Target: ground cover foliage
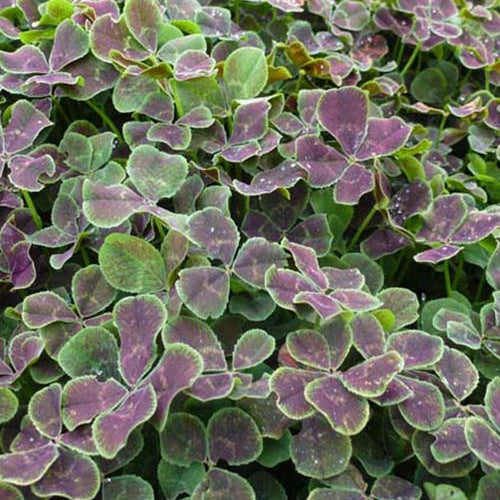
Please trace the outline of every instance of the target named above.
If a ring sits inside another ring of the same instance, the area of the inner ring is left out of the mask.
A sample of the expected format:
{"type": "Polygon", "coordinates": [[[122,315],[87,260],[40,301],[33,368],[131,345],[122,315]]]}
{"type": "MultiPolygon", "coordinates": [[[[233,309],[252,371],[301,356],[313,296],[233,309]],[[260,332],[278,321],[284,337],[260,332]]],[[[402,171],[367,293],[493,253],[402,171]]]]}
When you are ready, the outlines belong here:
{"type": "Polygon", "coordinates": [[[0,499],[7,500],[46,498],[92,499],[297,500],[495,500],[500,490],[500,172],[499,30],[498,2],[454,0],[249,0],[124,0],[0,0],[1,133],[0,138],[0,499]]]}

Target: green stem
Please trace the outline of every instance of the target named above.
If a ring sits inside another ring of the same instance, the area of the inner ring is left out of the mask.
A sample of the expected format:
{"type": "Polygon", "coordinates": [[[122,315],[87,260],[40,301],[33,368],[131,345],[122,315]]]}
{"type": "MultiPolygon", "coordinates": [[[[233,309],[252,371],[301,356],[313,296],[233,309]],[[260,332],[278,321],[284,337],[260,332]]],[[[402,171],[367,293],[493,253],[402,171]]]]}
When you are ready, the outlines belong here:
{"type": "Polygon", "coordinates": [[[477,303],[481,297],[485,280],[485,274],[487,274],[483,272],[481,275],[477,290],[475,295],[474,302],[475,303],[477,303]]]}
{"type": "Polygon", "coordinates": [[[450,277],[449,263],[449,259],[444,262],[444,273],[445,287],[447,296],[451,296],[451,293],[453,289],[450,277]]]}
{"type": "Polygon", "coordinates": [[[164,232],[163,223],[156,217],[154,217],[154,221],[158,229],[158,232],[160,236],[162,241],[163,241],[166,235],[165,230],[164,232]]]}
{"type": "Polygon", "coordinates": [[[421,41],[419,41],[415,47],[411,55],[406,64],[401,72],[401,76],[403,77],[410,68],[412,65],[415,59],[418,55],[420,51],[421,45],[421,41]]]}
{"type": "Polygon", "coordinates": [[[86,267],[90,265],[90,260],[89,255],[87,249],[83,244],[80,249],[80,254],[81,252],[82,259],[86,267]]]}
{"type": "Polygon", "coordinates": [[[120,131],[102,108],[89,100],[90,101],[85,101],[88,106],[97,114],[98,114],[102,121],[104,125],[108,127],[116,136],[123,140],[122,135],[120,131]]]}
{"type": "Polygon", "coordinates": [[[452,287],[455,291],[460,282],[463,270],[464,262],[464,258],[462,253],[460,253],[459,256],[459,263],[452,282],[452,287]]]}
{"type": "Polygon", "coordinates": [[[239,0],[235,0],[234,3],[234,12],[235,14],[234,19],[235,23],[239,25],[240,19],[239,4],[239,0]]]}
{"type": "MultiPolygon", "coordinates": [[[[405,43],[401,42],[399,47],[396,60],[399,68],[400,64],[401,66],[401,59],[402,59],[405,47],[405,43]]],[[[398,40],[399,42],[399,39],[398,40]]]]}
{"type": "Polygon", "coordinates": [[[445,127],[446,122],[449,114],[445,113],[442,116],[439,127],[437,135],[436,142],[439,143],[443,132],[445,127]]]}
{"type": "Polygon", "coordinates": [[[348,246],[346,251],[350,252],[354,247],[364,231],[368,225],[371,221],[378,209],[376,204],[374,204],[370,211],[365,218],[361,224],[358,228],[354,236],[348,246]]]}
{"type": "Polygon", "coordinates": [[[40,216],[37,211],[29,192],[25,191],[26,190],[21,190],[22,195],[29,209],[34,222],[37,229],[38,230],[42,229],[43,225],[42,220],[40,216]]]}

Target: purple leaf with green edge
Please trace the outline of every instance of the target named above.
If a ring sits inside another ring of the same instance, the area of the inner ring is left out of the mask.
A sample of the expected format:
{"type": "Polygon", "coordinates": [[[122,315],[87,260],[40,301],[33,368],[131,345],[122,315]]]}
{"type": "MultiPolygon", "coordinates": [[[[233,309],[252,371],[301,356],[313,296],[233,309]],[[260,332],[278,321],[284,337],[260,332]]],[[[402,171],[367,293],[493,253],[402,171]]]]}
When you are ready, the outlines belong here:
{"type": "Polygon", "coordinates": [[[197,400],[198,400],[203,402],[222,399],[230,395],[234,387],[235,379],[231,373],[227,373],[218,373],[203,375],[196,379],[192,386],[184,392],[197,400]]]}
{"type": "Polygon", "coordinates": [[[209,77],[215,74],[215,61],[203,51],[193,50],[186,50],[176,59],[174,67],[174,76],[176,80],[181,81],[202,77],[209,77]]]}
{"type": "Polygon", "coordinates": [[[442,304],[437,305],[438,309],[433,311],[431,326],[442,333],[448,329],[448,324],[453,321],[466,324],[475,329],[475,328],[470,319],[470,311],[468,307],[460,308],[453,307],[454,304],[443,303],[443,307],[438,307],[442,304]]]}
{"type": "Polygon", "coordinates": [[[399,117],[392,117],[390,118],[369,118],[367,122],[367,132],[362,144],[356,152],[355,157],[359,160],[367,160],[371,158],[390,155],[400,149],[407,141],[413,128],[407,124],[399,117]]]}
{"type": "Polygon", "coordinates": [[[113,311],[114,321],[118,329],[120,340],[119,366],[121,375],[128,385],[134,386],[151,366],[154,360],[155,352],[155,343],[156,337],[166,321],[167,315],[165,307],[160,299],[153,295],[140,295],[135,297],[125,297],[116,304],[113,311]]]}
{"type": "Polygon", "coordinates": [[[377,318],[371,314],[366,312],[357,314],[353,319],[350,325],[352,330],[353,340],[353,344],[360,354],[365,358],[371,358],[375,356],[379,356],[383,354],[385,350],[385,335],[383,327],[377,318]]]}
{"type": "Polygon", "coordinates": [[[288,240],[313,248],[320,257],[325,255],[329,252],[333,236],[331,232],[326,214],[318,214],[308,217],[294,227],[287,235],[288,240]]]}
{"type": "Polygon", "coordinates": [[[197,24],[200,28],[203,34],[207,37],[216,37],[218,38],[227,36],[230,34],[231,26],[231,12],[227,9],[216,7],[203,6],[198,10],[196,11],[194,19],[197,24]]]}
{"type": "Polygon", "coordinates": [[[178,343],[174,343],[166,346],[162,357],[146,381],[152,384],[157,396],[157,408],[153,421],[160,432],[164,428],[171,403],[175,396],[182,391],[192,386],[195,381],[201,374],[203,370],[203,359],[195,350],[184,344],[178,343]]]}
{"type": "Polygon", "coordinates": [[[153,93],[157,92],[158,87],[156,82],[143,73],[141,74],[128,74],[122,75],[115,85],[113,91],[112,98],[112,102],[116,110],[123,113],[130,112],[134,112],[139,111],[140,107],[147,97],[153,93]]]}
{"type": "Polygon", "coordinates": [[[195,174],[188,177],[174,197],[173,199],[175,210],[186,214],[194,212],[196,209],[196,202],[203,190],[204,186],[202,178],[198,175],[195,174]]]}
{"type": "Polygon", "coordinates": [[[325,337],[329,346],[330,364],[331,370],[336,370],[343,362],[349,353],[352,342],[352,332],[347,320],[342,316],[338,316],[322,324],[319,328],[320,333],[325,337]]]}
{"type": "Polygon", "coordinates": [[[145,50],[131,37],[124,17],[117,21],[113,21],[111,14],[106,14],[97,18],[92,25],[90,32],[90,46],[93,53],[97,58],[107,63],[111,62],[110,51],[118,51],[123,56],[131,60],[139,61],[148,57],[149,53],[145,50]]]}
{"type": "Polygon", "coordinates": [[[45,186],[39,182],[41,176],[52,176],[55,172],[56,167],[54,161],[50,155],[44,155],[37,158],[23,155],[17,155],[10,161],[9,166],[10,169],[9,180],[15,187],[29,191],[41,191],[45,186]]]}
{"type": "Polygon", "coordinates": [[[384,273],[382,267],[369,257],[361,253],[349,253],[341,256],[341,261],[346,267],[358,269],[365,277],[365,283],[368,289],[372,293],[377,293],[382,288],[384,281],[384,273]]]}
{"type": "Polygon", "coordinates": [[[176,465],[186,467],[197,461],[204,462],[207,452],[207,438],[204,423],[197,417],[187,413],[174,413],[169,416],[165,427],[160,434],[161,455],[163,459],[176,465]]]}
{"type": "Polygon", "coordinates": [[[381,406],[391,406],[402,402],[408,399],[414,395],[412,391],[396,376],[388,385],[384,393],[380,396],[376,398],[371,398],[374,402],[381,406]]]}
{"type": "Polygon", "coordinates": [[[137,429],[132,432],[125,447],[120,450],[114,459],[105,459],[101,457],[96,458],[96,459],[103,474],[108,475],[120,469],[129,463],[140,454],[144,446],[144,439],[140,430],[141,429],[137,429]]]}
{"type": "Polygon", "coordinates": [[[144,47],[151,52],[155,52],[157,46],[159,33],[162,25],[162,15],[158,4],[153,0],[127,0],[123,9],[125,24],[138,42],[144,47]]]}
{"type": "Polygon", "coordinates": [[[298,138],[295,144],[297,160],[302,168],[308,173],[308,184],[313,187],[326,187],[331,185],[339,179],[346,168],[348,164],[347,159],[335,149],[325,144],[317,136],[303,136],[298,138]]]}
{"type": "Polygon", "coordinates": [[[282,243],[282,246],[292,254],[297,269],[308,278],[318,287],[323,290],[327,289],[329,284],[326,276],[320,268],[315,251],[310,247],[301,245],[290,241],[285,238],[282,243]]]}
{"type": "Polygon", "coordinates": [[[55,444],[49,443],[45,445],[31,450],[15,453],[7,453],[0,456],[0,481],[5,481],[14,485],[25,486],[30,485],[41,479],[50,467],[59,456],[59,452],[55,444]]]}
{"type": "MultiPolygon", "coordinates": [[[[278,242],[281,238],[281,233],[271,220],[270,217],[263,213],[255,210],[249,210],[244,217],[241,228],[242,232],[249,238],[259,238],[263,240],[267,240],[269,242],[278,242]]],[[[282,255],[286,255],[284,251],[282,255]]]]}
{"type": "Polygon", "coordinates": [[[138,476],[126,474],[128,475],[116,476],[105,480],[102,487],[103,500],[125,500],[128,498],[135,498],[145,500],[154,500],[154,491],[150,483],[138,476]]]}
{"type": "Polygon", "coordinates": [[[434,441],[433,435],[420,431],[415,431],[411,439],[412,447],[418,459],[428,472],[435,476],[442,478],[453,478],[466,476],[476,467],[478,462],[475,456],[471,453],[463,457],[446,464],[441,464],[434,459],[431,452],[430,447],[434,441]]]}
{"type": "Polygon", "coordinates": [[[305,390],[305,399],[318,411],[325,416],[333,429],[343,435],[354,435],[360,432],[364,428],[368,421],[369,417],[369,405],[367,401],[351,393],[343,386],[341,381],[335,377],[329,376],[314,380],[308,384],[305,390]]]}
{"type": "Polygon", "coordinates": [[[39,292],[29,296],[23,301],[22,314],[23,322],[30,328],[36,329],[48,325],[57,321],[66,322],[72,322],[77,320],[77,316],[61,297],[52,292],[39,292]]]}
{"type": "Polygon", "coordinates": [[[361,363],[350,368],[340,375],[340,379],[347,389],[355,394],[366,397],[378,397],[383,394],[394,377],[398,373],[403,369],[403,360],[396,351],[391,351],[379,356],[371,358],[361,363]]]}
{"type": "Polygon", "coordinates": [[[252,462],[261,454],[263,447],[261,434],[254,420],[245,412],[238,408],[223,408],[212,415],[207,424],[208,454],[211,461],[215,463],[222,459],[231,465],[240,465],[252,462]]]}
{"type": "Polygon", "coordinates": [[[84,214],[90,223],[98,227],[105,228],[112,228],[117,226],[128,220],[135,212],[139,211],[145,201],[139,195],[126,186],[118,185],[113,185],[109,186],[93,182],[87,178],[83,185],[83,202],[82,206],[84,214]]]}
{"type": "Polygon", "coordinates": [[[357,491],[351,491],[337,490],[326,488],[316,488],[312,490],[306,500],[365,500],[366,496],[362,493],[357,491]]]}
{"type": "Polygon", "coordinates": [[[173,272],[180,266],[188,254],[189,246],[189,242],[187,238],[176,230],[170,230],[164,238],[161,246],[161,250],[165,263],[167,275],[170,277],[173,272]]]}
{"type": "Polygon", "coordinates": [[[274,352],[275,346],[275,338],[260,329],[253,329],[245,332],[238,340],[233,349],[232,364],[234,370],[242,370],[256,366],[262,363],[274,352]]]}
{"type": "Polygon", "coordinates": [[[237,405],[243,408],[246,412],[250,414],[260,428],[262,436],[276,440],[281,439],[286,431],[287,428],[290,424],[290,420],[281,412],[276,403],[277,397],[273,393],[265,399],[248,398],[244,398],[237,401],[237,405]]]}
{"type": "Polygon", "coordinates": [[[500,227],[500,213],[474,212],[468,213],[468,215],[464,223],[451,237],[451,242],[456,243],[469,244],[481,240],[500,227]]]}
{"type": "Polygon", "coordinates": [[[175,150],[184,150],[189,147],[192,137],[191,131],[188,127],[172,124],[156,123],[147,131],[147,137],[148,141],[165,143],[171,148],[175,150]]]}
{"type": "Polygon", "coordinates": [[[54,439],[62,432],[61,409],[61,401],[62,389],[60,385],[56,383],[41,389],[32,396],[29,402],[28,411],[33,423],[41,435],[54,439]]]}
{"type": "Polygon", "coordinates": [[[265,56],[263,50],[255,47],[241,47],[230,54],[226,60],[224,66],[224,81],[231,99],[249,99],[258,96],[267,84],[268,72],[265,56]]]}
{"type": "Polygon", "coordinates": [[[314,309],[313,310],[319,314],[324,321],[331,318],[342,312],[342,309],[337,301],[325,294],[317,292],[299,292],[294,298],[294,304],[306,304],[314,309]]]}
{"type": "Polygon", "coordinates": [[[144,197],[155,202],[162,198],[170,198],[178,191],[186,178],[187,172],[187,161],[181,156],[164,153],[149,145],[140,145],[133,150],[129,158],[127,165],[127,172],[133,184],[144,197]]]}
{"type": "Polygon", "coordinates": [[[266,289],[277,305],[286,309],[295,310],[294,299],[297,294],[301,292],[311,292],[315,291],[314,285],[300,274],[296,272],[277,268],[273,266],[266,271],[265,280],[266,289]]]}
{"type": "Polygon", "coordinates": [[[9,351],[9,356],[11,363],[18,375],[20,375],[26,368],[29,365],[34,361],[39,358],[43,350],[43,341],[36,335],[31,332],[23,332],[18,334],[10,340],[9,351]]]}
{"type": "Polygon", "coordinates": [[[365,276],[357,269],[339,269],[331,267],[323,267],[322,271],[326,276],[328,280],[328,288],[333,290],[338,289],[348,289],[361,290],[365,283],[365,276]]]}
{"type": "Polygon", "coordinates": [[[413,396],[400,403],[398,406],[401,413],[404,418],[410,425],[419,430],[428,431],[436,429],[442,425],[445,415],[445,410],[443,397],[438,388],[431,383],[412,379],[405,377],[401,379],[409,388],[413,392],[413,396]]]}
{"type": "Polygon", "coordinates": [[[18,399],[14,393],[8,388],[4,387],[0,387],[0,423],[2,424],[10,421],[14,417],[17,412],[19,405],[18,399]]]}
{"type": "Polygon", "coordinates": [[[290,112],[285,111],[271,121],[276,129],[277,129],[282,133],[294,137],[303,131],[303,124],[300,119],[290,112]]]}
{"type": "Polygon", "coordinates": [[[0,51],[0,68],[7,73],[26,74],[41,73],[45,73],[50,70],[45,55],[39,48],[32,45],[25,45],[12,52],[0,51]]]}
{"type": "Polygon", "coordinates": [[[217,468],[211,468],[203,480],[196,488],[191,497],[192,500],[215,500],[227,498],[227,499],[234,498],[240,500],[255,500],[255,493],[248,481],[237,474],[233,472],[217,468]]]}
{"type": "Polygon", "coordinates": [[[272,391],[276,393],[278,398],[277,405],[284,415],[292,419],[303,419],[314,414],[314,409],[306,400],[304,393],[305,388],[307,384],[321,376],[321,374],[314,372],[285,367],[279,367],[271,376],[270,384],[272,391]]]}
{"type": "Polygon", "coordinates": [[[419,253],[414,256],[414,261],[421,263],[427,263],[436,264],[443,261],[451,258],[458,254],[463,248],[452,245],[441,245],[441,246],[424,251],[419,253]]]}
{"type": "Polygon", "coordinates": [[[62,394],[62,417],[65,427],[71,431],[83,424],[91,422],[96,416],[113,408],[127,393],[126,389],[112,378],[101,382],[94,376],[81,376],[68,381],[64,387],[62,394]]]}
{"type": "Polygon", "coordinates": [[[25,498],[20,490],[11,485],[10,484],[1,482],[0,485],[0,494],[4,500],[24,500],[24,497],[25,498]]]}
{"type": "Polygon", "coordinates": [[[147,293],[159,291],[165,288],[167,281],[164,261],[159,251],[150,243],[135,236],[117,233],[113,233],[107,236],[99,252],[99,264],[102,273],[110,285],[119,290],[134,293],[147,293]]]}
{"type": "Polygon", "coordinates": [[[73,276],[71,285],[73,298],[76,306],[80,314],[84,317],[92,316],[101,311],[114,301],[116,294],[116,290],[107,283],[98,265],[93,264],[77,271],[73,276]]]}
{"type": "Polygon", "coordinates": [[[212,115],[211,110],[207,107],[203,105],[192,109],[175,122],[179,125],[184,125],[189,127],[199,129],[197,128],[203,129],[207,128],[213,124],[215,120],[212,115]]]}
{"type": "Polygon", "coordinates": [[[347,168],[340,179],[335,186],[334,191],[334,201],[339,204],[351,205],[355,205],[363,195],[373,190],[375,186],[372,172],[367,169],[360,164],[354,163],[347,168]]]}
{"type": "Polygon", "coordinates": [[[93,145],[89,138],[75,132],[67,132],[59,145],[59,151],[65,155],[65,162],[71,169],[81,173],[87,174],[91,172],[92,168],[93,145]]]}
{"type": "Polygon", "coordinates": [[[234,114],[233,121],[233,131],[229,140],[231,144],[245,143],[251,140],[257,140],[262,138],[268,130],[268,114],[271,107],[270,103],[264,99],[255,99],[243,103],[239,105],[234,114]]]}
{"type": "MultiPolygon", "coordinates": [[[[139,107],[138,112],[162,122],[170,123],[174,117],[174,107],[172,99],[169,94],[167,94],[159,90],[149,93],[143,100],[139,107]]],[[[140,124],[140,122],[128,122],[131,123],[136,123],[140,124]]],[[[147,125],[151,126],[152,122],[147,125]]]]}
{"type": "Polygon", "coordinates": [[[476,368],[470,359],[463,352],[445,346],[443,354],[439,361],[436,364],[434,368],[441,380],[455,398],[460,401],[468,397],[475,389],[479,381],[479,374],[476,368]]]}
{"type": "Polygon", "coordinates": [[[418,317],[419,302],[415,293],[404,288],[392,287],[393,288],[388,288],[379,293],[377,296],[383,303],[383,307],[390,310],[394,315],[395,321],[391,329],[391,332],[397,330],[404,326],[409,325],[416,321],[418,317]]]}
{"type": "Polygon", "coordinates": [[[6,152],[12,154],[23,150],[32,145],[42,130],[53,124],[42,111],[40,111],[28,101],[24,100],[19,100],[11,107],[11,114],[9,122],[4,128],[4,139],[6,152]]]}
{"type": "Polygon", "coordinates": [[[371,495],[374,499],[381,500],[391,500],[395,499],[404,500],[420,500],[422,495],[422,491],[419,486],[417,486],[406,480],[395,476],[385,476],[376,479],[371,490],[371,495]]]}
{"type": "Polygon", "coordinates": [[[438,430],[434,432],[435,440],[430,446],[430,450],[434,459],[440,463],[448,463],[465,456],[470,453],[465,436],[465,428],[466,418],[448,418],[438,430]]]}
{"type": "Polygon", "coordinates": [[[29,373],[32,379],[38,384],[44,385],[49,384],[58,380],[65,375],[63,371],[57,363],[57,362],[47,356],[42,355],[40,359],[36,363],[29,367],[29,373]]]}
{"type": "Polygon", "coordinates": [[[492,472],[484,476],[479,479],[478,486],[476,493],[476,500],[495,500],[499,490],[500,484],[500,472],[492,472]]]}
{"type": "Polygon", "coordinates": [[[429,242],[440,242],[447,241],[464,221],[467,215],[468,208],[462,194],[451,194],[449,195],[443,195],[435,199],[427,212],[423,214],[424,222],[422,227],[416,236],[418,240],[429,242]]]}
{"type": "Polygon", "coordinates": [[[304,170],[300,168],[296,162],[289,160],[285,160],[277,167],[257,173],[253,178],[250,184],[246,184],[236,179],[233,183],[236,191],[246,196],[258,196],[264,194],[271,193],[280,188],[289,188],[295,185],[299,180],[304,178],[306,174],[304,170]]]}
{"type": "Polygon", "coordinates": [[[204,266],[184,269],[179,273],[179,278],[176,284],[176,289],[183,303],[197,316],[202,319],[206,319],[210,317],[217,318],[221,316],[226,308],[229,296],[229,276],[227,272],[219,268],[204,266]]]}
{"type": "Polygon", "coordinates": [[[46,353],[53,359],[56,360],[61,349],[67,342],[72,337],[80,331],[81,327],[80,322],[67,323],[57,322],[40,328],[39,333],[40,336],[43,341],[46,353]]]}
{"type": "Polygon", "coordinates": [[[162,338],[165,346],[178,342],[185,344],[196,350],[202,358],[205,372],[224,370],[227,368],[224,352],[217,337],[209,325],[195,318],[185,317],[182,316],[174,321],[169,321],[162,332],[162,338]]]}
{"type": "Polygon", "coordinates": [[[479,417],[470,417],[466,419],[465,428],[465,435],[467,444],[472,452],[483,462],[496,469],[500,468],[500,436],[486,421],[479,417]]]}
{"type": "Polygon", "coordinates": [[[388,211],[392,222],[401,227],[407,219],[413,215],[420,213],[426,209],[431,201],[432,194],[429,186],[425,183],[417,179],[408,184],[396,192],[391,199],[388,207],[388,211]]]}
{"type": "Polygon", "coordinates": [[[286,344],[289,354],[299,363],[321,370],[330,370],[330,354],[328,342],[322,334],[313,330],[307,330],[303,329],[288,333],[286,340],[286,344]]]}
{"type": "Polygon", "coordinates": [[[259,200],[261,212],[265,214],[272,223],[275,228],[284,232],[289,230],[295,225],[306,206],[309,198],[309,194],[305,183],[301,182],[289,190],[285,197],[282,192],[278,191],[260,196],[259,200]]]}
{"type": "Polygon", "coordinates": [[[72,378],[87,375],[96,375],[100,378],[105,379],[112,377],[118,378],[118,347],[114,335],[107,330],[101,327],[88,327],[83,329],[69,340],[61,349],[58,356],[58,362],[61,368],[72,378]]]}
{"type": "Polygon", "coordinates": [[[233,270],[236,275],[248,283],[262,289],[265,285],[265,273],[274,265],[279,268],[285,266],[286,262],[286,254],[282,248],[277,244],[268,242],[263,238],[251,238],[242,245],[233,265],[233,270]]]}
{"type": "Polygon", "coordinates": [[[252,375],[245,373],[240,373],[235,375],[235,383],[234,388],[230,396],[231,399],[236,400],[244,398],[249,398],[266,399],[271,393],[271,389],[269,383],[270,375],[266,373],[259,379],[255,381],[252,380],[252,375]]]}
{"type": "MultiPolygon", "coordinates": [[[[487,125],[494,129],[499,130],[500,128],[500,108],[499,110],[500,102],[500,98],[494,98],[489,101],[487,108],[487,115],[484,121],[487,125]]],[[[479,102],[480,104],[481,100],[478,95],[477,101],[475,99],[471,102],[479,102]]]]}
{"type": "Polygon", "coordinates": [[[69,64],[81,58],[86,55],[89,49],[89,40],[88,33],[81,27],[67,19],[57,26],[54,37],[54,42],[50,56],[49,63],[52,71],[58,71],[69,64]]]}
{"type": "Polygon", "coordinates": [[[60,85],[56,90],[56,94],[70,97],[75,100],[85,100],[90,99],[99,93],[112,87],[120,74],[111,66],[89,54],[83,58],[67,66],[64,70],[74,76],[82,78],[85,82],[85,86],[78,86],[60,85]]]}
{"type": "Polygon", "coordinates": [[[405,370],[428,368],[438,362],[444,354],[444,344],[442,339],[435,335],[431,335],[420,330],[406,330],[390,335],[387,341],[386,349],[398,352],[404,360],[404,366],[405,370]]]}
{"type": "Polygon", "coordinates": [[[370,12],[364,3],[352,0],[344,0],[337,5],[332,18],[332,23],[344,29],[352,31],[360,31],[367,25],[370,19],[370,12]]]}
{"type": "Polygon", "coordinates": [[[229,265],[233,259],[239,240],[239,234],[236,225],[232,219],[224,215],[222,211],[217,208],[209,207],[192,214],[188,220],[188,232],[187,236],[200,246],[206,250],[210,257],[221,260],[224,264],[229,265]]]}
{"type": "Polygon", "coordinates": [[[339,141],[344,151],[349,155],[353,155],[360,146],[365,138],[368,118],[368,100],[366,94],[358,88],[348,86],[338,90],[334,89],[326,91],[320,99],[318,106],[318,118],[321,125],[326,130],[339,141]]]}
{"type": "Polygon", "coordinates": [[[185,36],[171,39],[166,42],[159,50],[157,56],[162,60],[174,64],[178,57],[183,53],[189,50],[206,51],[207,47],[205,38],[200,34],[190,34],[185,36]]]}
{"type": "Polygon", "coordinates": [[[59,448],[59,456],[41,480],[34,484],[32,489],[35,494],[44,497],[51,497],[54,495],[62,496],[68,498],[83,500],[91,500],[97,495],[100,485],[100,475],[98,467],[92,459],[73,451],[59,448]]]}
{"type": "Polygon", "coordinates": [[[367,311],[379,308],[382,304],[380,300],[366,292],[359,290],[343,290],[339,289],[329,294],[330,297],[337,301],[345,308],[354,311],[367,311]]]}
{"type": "Polygon", "coordinates": [[[333,430],[327,422],[321,416],[314,416],[304,420],[300,431],[292,437],[290,448],[290,457],[295,466],[297,472],[307,477],[318,478],[320,479],[330,477],[342,473],[347,467],[351,458],[352,450],[351,442],[349,437],[342,435],[333,430]]]}
{"type": "Polygon", "coordinates": [[[156,410],[157,402],[153,387],[149,384],[130,393],[124,398],[119,406],[115,409],[109,412],[99,415],[92,425],[93,436],[100,455],[108,459],[114,458],[117,454],[126,444],[128,438],[133,430],[142,423],[150,419],[154,414],[156,410]]]}
{"type": "Polygon", "coordinates": [[[488,415],[493,424],[500,430],[500,377],[498,376],[491,380],[488,384],[484,398],[485,407],[488,415]]]}
{"type": "Polygon", "coordinates": [[[39,448],[50,443],[49,439],[44,437],[39,433],[28,415],[26,414],[21,421],[19,432],[13,438],[10,443],[9,450],[14,453],[23,452],[39,448]]]}

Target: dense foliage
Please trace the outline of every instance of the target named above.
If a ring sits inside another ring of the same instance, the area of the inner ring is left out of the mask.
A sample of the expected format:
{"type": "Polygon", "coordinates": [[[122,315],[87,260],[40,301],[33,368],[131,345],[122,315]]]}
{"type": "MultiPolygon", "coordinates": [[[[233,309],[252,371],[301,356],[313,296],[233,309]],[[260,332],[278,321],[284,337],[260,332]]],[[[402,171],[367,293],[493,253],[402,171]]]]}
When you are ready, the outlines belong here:
{"type": "Polygon", "coordinates": [[[0,0],[1,137],[0,144],[0,496],[2,500],[49,498],[89,499],[297,500],[496,500],[500,492],[500,195],[500,99],[494,96],[500,84],[500,16],[496,0],[124,0],[0,0]]]}

